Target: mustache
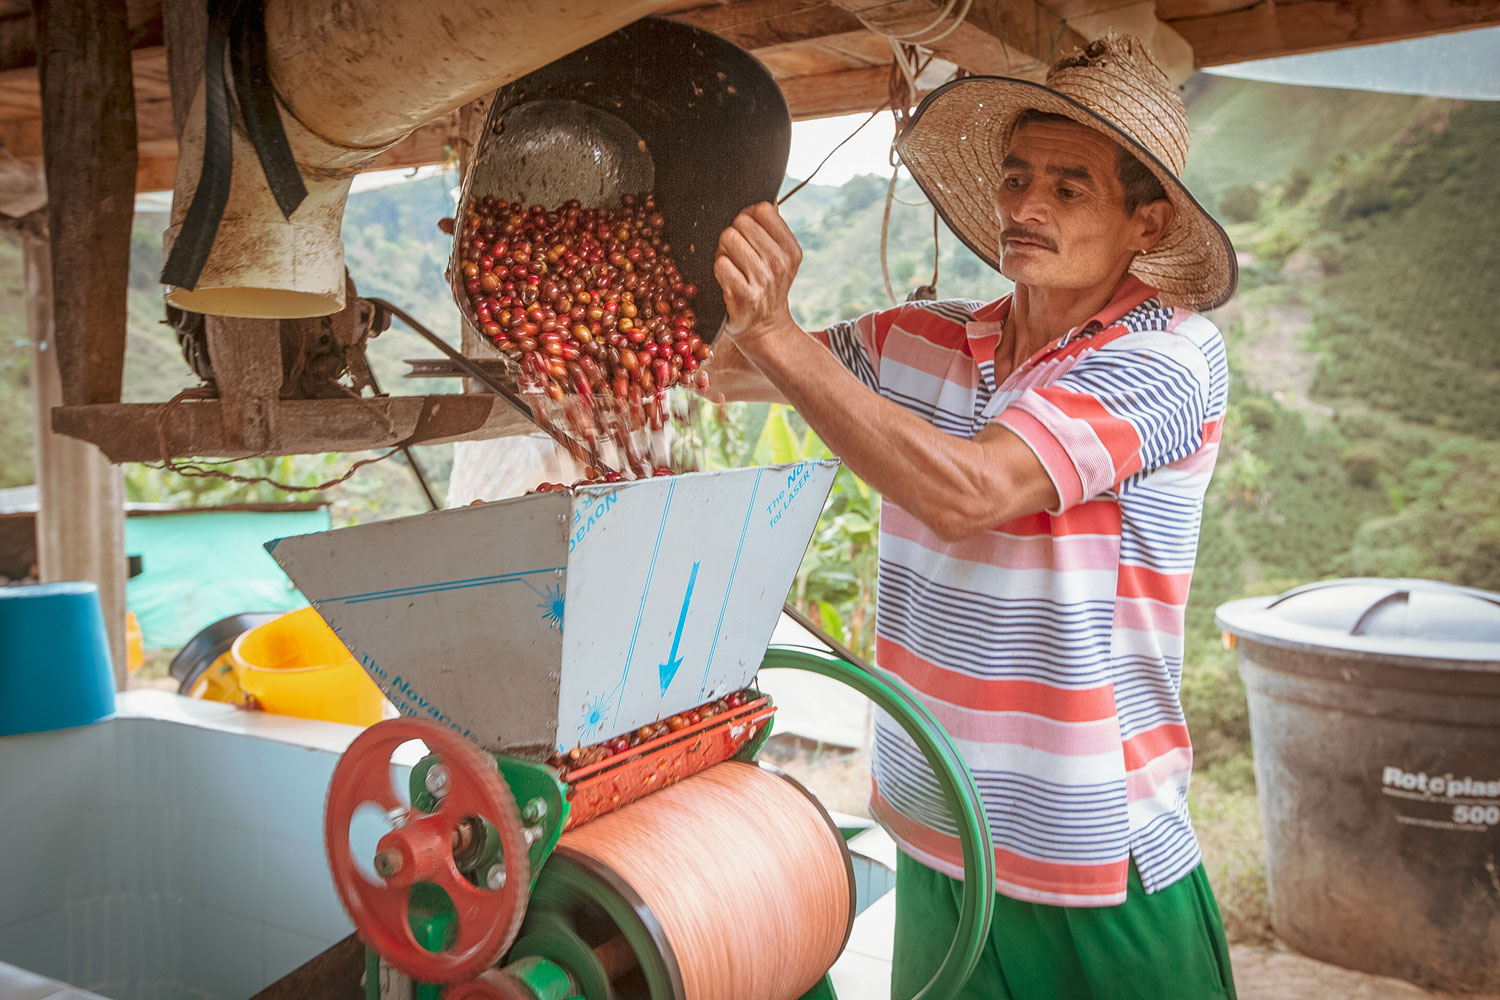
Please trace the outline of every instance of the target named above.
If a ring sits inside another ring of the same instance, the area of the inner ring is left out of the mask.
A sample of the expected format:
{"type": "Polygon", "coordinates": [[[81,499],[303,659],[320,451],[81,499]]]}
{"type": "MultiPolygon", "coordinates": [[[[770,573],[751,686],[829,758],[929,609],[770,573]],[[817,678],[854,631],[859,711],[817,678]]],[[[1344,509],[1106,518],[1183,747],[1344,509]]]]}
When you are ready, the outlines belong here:
{"type": "Polygon", "coordinates": [[[1002,243],[1009,240],[1016,239],[1035,243],[1051,251],[1056,252],[1057,248],[1055,241],[1041,234],[1018,228],[1010,228],[1003,230],[1001,236],[1002,243]]]}

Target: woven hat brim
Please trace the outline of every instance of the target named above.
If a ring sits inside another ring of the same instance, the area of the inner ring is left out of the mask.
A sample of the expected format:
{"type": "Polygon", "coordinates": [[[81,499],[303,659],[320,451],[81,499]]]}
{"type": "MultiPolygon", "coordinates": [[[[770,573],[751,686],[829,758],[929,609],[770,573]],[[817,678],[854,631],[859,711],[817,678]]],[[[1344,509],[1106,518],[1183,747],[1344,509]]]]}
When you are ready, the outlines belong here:
{"type": "Polygon", "coordinates": [[[1226,232],[1197,201],[1167,165],[1128,132],[1071,97],[1032,81],[1005,77],[977,76],[951,81],[931,93],[921,103],[896,142],[898,153],[927,197],[950,228],[978,256],[998,271],[1001,225],[993,209],[992,193],[998,189],[1001,163],[1018,114],[1029,109],[1066,116],[1122,144],[1158,178],[1174,207],[1174,221],[1155,248],[1134,258],[1129,271],[1160,292],[1164,303],[1205,311],[1223,304],[1234,294],[1238,276],[1235,252],[1226,232]]]}

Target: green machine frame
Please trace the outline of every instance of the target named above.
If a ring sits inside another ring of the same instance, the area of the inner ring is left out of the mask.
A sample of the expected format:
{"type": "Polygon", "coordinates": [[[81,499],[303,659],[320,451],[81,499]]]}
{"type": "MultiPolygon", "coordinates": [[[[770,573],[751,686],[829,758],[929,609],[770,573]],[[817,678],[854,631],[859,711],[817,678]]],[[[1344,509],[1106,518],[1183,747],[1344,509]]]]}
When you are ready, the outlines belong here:
{"type": "MultiPolygon", "coordinates": [[[[508,952],[504,969],[539,1000],[603,1000],[610,985],[601,962],[563,914],[569,901],[590,897],[621,932],[642,961],[642,971],[653,997],[669,995],[673,984],[665,963],[648,961],[652,940],[639,911],[623,899],[612,904],[590,895],[590,876],[564,854],[554,855],[569,812],[566,786],[550,767],[501,754],[495,756],[497,767],[514,795],[527,834],[532,890],[543,890],[531,899],[521,933],[508,952]]],[[[960,755],[931,713],[899,679],[886,679],[822,650],[772,645],[767,651],[760,669],[797,669],[827,677],[854,688],[893,718],[914,741],[934,771],[959,832],[965,871],[959,923],[952,945],[936,973],[914,1000],[948,1000],[963,987],[979,961],[993,913],[994,855],[991,835],[975,781],[960,755]]],[[[448,897],[434,886],[413,886],[409,915],[410,927],[419,944],[434,952],[444,949],[457,918],[448,897]]],[[[464,867],[480,875],[503,863],[499,834],[486,824],[484,840],[469,847],[464,867]]],[[[428,772],[438,760],[430,755],[412,767],[409,796],[413,809],[432,812],[438,799],[427,787],[428,772]]],[[[379,956],[366,948],[365,1000],[380,1000],[379,956]]],[[[830,976],[826,976],[799,1000],[837,1000],[830,976]]],[[[446,986],[415,982],[412,1000],[441,1000],[446,986]]],[[[735,758],[753,763],[770,732],[769,724],[735,758]]]]}

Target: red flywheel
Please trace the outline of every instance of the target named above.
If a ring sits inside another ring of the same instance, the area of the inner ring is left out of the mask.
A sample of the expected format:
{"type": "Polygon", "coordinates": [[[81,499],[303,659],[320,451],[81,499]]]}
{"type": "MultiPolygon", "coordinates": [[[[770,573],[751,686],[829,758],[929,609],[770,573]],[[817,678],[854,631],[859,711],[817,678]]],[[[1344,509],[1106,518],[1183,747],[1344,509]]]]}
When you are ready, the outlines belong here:
{"type": "Polygon", "coordinates": [[[356,737],[338,763],[331,780],[325,811],[325,844],[334,885],[362,940],[399,970],[417,981],[440,984],[470,980],[495,964],[513,942],[524,914],[531,884],[527,848],[513,795],[489,755],[452,731],[421,720],[397,719],[379,723],[356,737]],[[446,788],[432,813],[407,808],[392,784],[392,757],[399,745],[420,739],[447,771],[446,788]],[[447,949],[434,953],[418,943],[408,923],[412,886],[427,882],[444,890],[457,911],[456,927],[447,949]],[[471,824],[481,818],[498,832],[503,853],[503,876],[492,872],[481,887],[460,871],[453,855],[460,825],[471,824]],[[350,844],[350,825],[358,808],[370,802],[392,819],[393,828],[380,838],[372,865],[378,874],[374,879],[356,864],[350,844]]]}

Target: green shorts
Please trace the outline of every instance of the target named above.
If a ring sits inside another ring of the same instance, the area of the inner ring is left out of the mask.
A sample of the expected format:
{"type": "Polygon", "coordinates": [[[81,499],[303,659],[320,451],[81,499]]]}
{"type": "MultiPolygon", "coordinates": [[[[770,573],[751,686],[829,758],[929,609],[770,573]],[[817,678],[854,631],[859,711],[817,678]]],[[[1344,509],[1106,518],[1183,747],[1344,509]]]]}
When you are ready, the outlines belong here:
{"type": "MultiPolygon", "coordinates": [[[[1202,866],[1165,889],[1148,896],[1132,863],[1125,903],[1111,907],[1061,907],[1022,902],[997,894],[994,919],[980,961],[964,990],[951,1000],[1236,1000],[1223,922],[1202,866]]],[[[957,926],[962,884],[902,854],[898,857],[892,981],[892,1000],[909,1000],[927,983],[947,952],[957,926]]]]}

